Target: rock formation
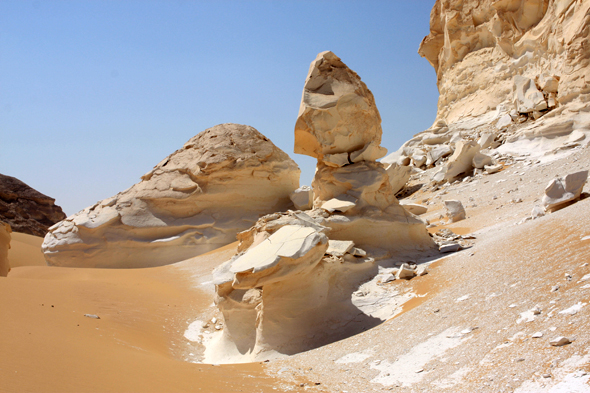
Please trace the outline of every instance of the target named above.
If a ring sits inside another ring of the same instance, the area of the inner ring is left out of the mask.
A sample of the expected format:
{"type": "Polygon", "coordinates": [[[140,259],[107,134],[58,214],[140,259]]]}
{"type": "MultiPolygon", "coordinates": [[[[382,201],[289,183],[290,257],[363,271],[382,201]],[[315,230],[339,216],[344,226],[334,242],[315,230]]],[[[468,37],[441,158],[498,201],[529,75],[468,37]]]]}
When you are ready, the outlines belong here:
{"type": "Polygon", "coordinates": [[[504,114],[515,108],[520,113],[542,112],[550,108],[566,104],[590,92],[590,58],[588,26],[590,5],[589,1],[511,0],[496,1],[492,0],[436,0],[430,19],[430,33],[421,43],[419,53],[429,61],[436,71],[438,88],[440,93],[437,118],[448,124],[454,123],[466,116],[480,116],[497,109],[504,114]]]}
{"type": "Polygon", "coordinates": [[[24,233],[37,236],[45,236],[49,227],[67,217],[60,207],[54,204],[55,200],[37,191],[18,179],[8,176],[0,174],[0,220],[10,224],[11,228],[16,232],[24,233]]]}
{"type": "Polygon", "coordinates": [[[8,258],[8,251],[10,248],[11,235],[10,234],[12,231],[10,225],[0,221],[0,277],[6,277],[10,270],[10,266],[8,258]]]}
{"type": "Polygon", "coordinates": [[[588,177],[588,170],[578,172],[569,174],[563,178],[557,178],[550,181],[545,190],[545,194],[542,199],[542,203],[545,210],[552,212],[564,207],[580,198],[583,189],[588,177]]]}
{"type": "Polygon", "coordinates": [[[235,234],[253,225],[262,214],[286,209],[292,206],[289,196],[299,185],[299,168],[288,156],[254,128],[236,124],[222,124],[206,130],[192,138],[181,148],[163,160],[129,189],[83,210],[50,228],[43,244],[43,249],[48,265],[117,268],[129,268],[165,265],[195,256],[235,241],[235,234]]]}
{"type": "MultiPolygon", "coordinates": [[[[356,74],[331,52],[321,52],[312,63],[305,84],[301,106],[295,129],[295,151],[318,159],[316,173],[312,184],[313,210],[271,214],[260,219],[255,226],[239,234],[238,254],[215,271],[216,302],[225,319],[225,329],[207,348],[206,360],[212,362],[245,362],[304,351],[353,335],[377,324],[382,321],[364,312],[352,302],[352,295],[362,283],[377,275],[379,264],[398,258],[438,252],[436,245],[428,233],[424,222],[401,206],[394,195],[409,176],[409,171],[393,164],[387,167],[376,161],[387,152],[379,145],[381,138],[380,118],[372,94],[356,74]]],[[[291,197],[296,201],[298,194],[310,191],[300,190],[291,197]]],[[[310,198],[306,193],[303,203],[310,198]]]]}
{"type": "Polygon", "coordinates": [[[460,180],[466,176],[496,173],[502,169],[505,162],[515,155],[540,156],[590,144],[590,1],[513,0],[436,0],[430,19],[430,33],[421,43],[419,53],[429,61],[436,71],[439,96],[437,116],[434,123],[429,129],[417,134],[397,151],[384,158],[382,162],[411,166],[418,170],[431,170],[431,180],[435,185],[460,180]]]}

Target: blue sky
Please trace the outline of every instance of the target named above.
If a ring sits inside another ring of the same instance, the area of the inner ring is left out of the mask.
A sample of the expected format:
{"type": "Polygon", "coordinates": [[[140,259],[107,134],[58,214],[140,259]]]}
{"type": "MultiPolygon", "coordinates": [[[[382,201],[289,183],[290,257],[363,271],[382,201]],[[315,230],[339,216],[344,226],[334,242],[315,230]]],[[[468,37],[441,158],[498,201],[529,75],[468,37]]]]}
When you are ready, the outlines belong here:
{"type": "Polygon", "coordinates": [[[424,0],[336,1],[17,1],[1,0],[0,8],[0,173],[16,177],[43,193],[53,197],[68,215],[131,186],[162,159],[179,148],[194,135],[216,124],[231,122],[251,125],[267,136],[297,162],[302,170],[301,184],[310,184],[315,166],[314,158],[293,154],[293,132],[304,82],[310,63],[320,51],[331,50],[360,75],[374,95],[383,120],[383,146],[393,151],[414,134],[428,128],[435,119],[437,95],[435,70],[417,52],[421,39],[428,34],[430,10],[434,2],[424,0]]]}

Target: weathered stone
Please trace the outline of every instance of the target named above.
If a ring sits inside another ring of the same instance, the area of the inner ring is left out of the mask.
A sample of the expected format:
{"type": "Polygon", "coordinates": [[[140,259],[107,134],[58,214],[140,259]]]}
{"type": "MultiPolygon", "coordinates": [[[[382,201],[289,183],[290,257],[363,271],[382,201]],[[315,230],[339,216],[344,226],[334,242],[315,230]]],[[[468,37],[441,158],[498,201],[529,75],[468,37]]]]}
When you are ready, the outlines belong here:
{"type": "Polygon", "coordinates": [[[427,206],[420,205],[420,204],[411,203],[402,201],[400,204],[408,211],[413,214],[418,215],[425,214],[428,210],[427,206]]]}
{"type": "MultiPolygon", "coordinates": [[[[496,128],[498,129],[502,129],[512,124],[512,119],[510,115],[508,113],[500,118],[496,124],[496,128]]],[[[482,148],[484,148],[482,144],[482,148]]]]}
{"type": "Polygon", "coordinates": [[[313,206],[313,191],[311,187],[307,186],[302,186],[290,193],[290,198],[294,205],[296,210],[310,210],[313,206]]]}
{"type": "Polygon", "coordinates": [[[6,277],[10,269],[10,265],[8,257],[8,251],[10,248],[11,235],[10,234],[12,231],[10,225],[0,221],[0,277],[6,277]]]}
{"type": "Polygon", "coordinates": [[[472,163],[473,167],[478,169],[482,169],[486,166],[490,166],[494,163],[491,157],[482,153],[478,152],[473,156],[472,163]]]}
{"type": "Polygon", "coordinates": [[[357,152],[362,153],[362,159],[373,161],[386,155],[386,149],[379,147],[382,135],[381,119],[372,94],[356,73],[348,68],[339,58],[330,51],[326,51],[319,54],[311,64],[305,84],[299,113],[295,128],[295,153],[308,155],[323,161],[325,155],[357,152]]]}
{"type": "Polygon", "coordinates": [[[547,104],[542,93],[537,89],[533,80],[519,75],[515,75],[514,80],[515,102],[518,112],[523,113],[530,113],[534,111],[539,111],[547,108],[547,104]]]}
{"type": "Polygon", "coordinates": [[[490,174],[496,173],[500,171],[503,167],[503,165],[501,164],[498,164],[494,165],[485,165],[484,168],[487,173],[490,174]]]}
{"type": "Polygon", "coordinates": [[[398,270],[396,274],[396,278],[399,279],[410,279],[416,276],[416,270],[411,268],[406,264],[402,264],[398,270]]]}
{"type": "Polygon", "coordinates": [[[531,212],[531,217],[532,219],[536,219],[544,216],[545,214],[545,212],[543,208],[537,205],[535,205],[531,212]]]}
{"type": "Polygon", "coordinates": [[[411,175],[412,170],[410,167],[398,165],[397,163],[393,163],[386,167],[386,172],[388,176],[391,187],[391,192],[396,195],[407,183],[411,175]]]}
{"type": "Polygon", "coordinates": [[[452,154],[453,153],[453,149],[448,145],[442,145],[436,147],[432,149],[427,153],[427,157],[426,166],[429,166],[434,164],[438,162],[440,159],[452,154]]]}
{"type": "Polygon", "coordinates": [[[480,147],[476,142],[470,141],[459,141],[455,147],[455,151],[449,160],[446,166],[447,168],[444,178],[448,181],[452,181],[460,174],[470,171],[473,167],[472,165],[474,156],[480,151],[480,147]]]}
{"type": "Polygon", "coordinates": [[[13,231],[38,236],[45,236],[49,227],[66,218],[66,216],[60,207],[54,204],[55,200],[43,194],[32,188],[23,182],[13,177],[0,174],[0,220],[10,225],[13,231]]]}
{"type": "Polygon", "coordinates": [[[492,133],[487,132],[489,133],[483,133],[480,137],[477,143],[480,145],[481,149],[486,149],[490,147],[492,147],[493,144],[495,139],[495,135],[492,133]]]}
{"type": "Polygon", "coordinates": [[[452,222],[456,222],[462,220],[466,218],[466,213],[461,201],[457,200],[445,200],[444,202],[448,219],[452,222]]]}
{"type": "Polygon", "coordinates": [[[575,173],[569,174],[563,178],[558,178],[551,180],[545,189],[545,194],[542,199],[543,208],[547,211],[554,211],[563,207],[568,203],[573,201],[579,198],[588,177],[588,170],[584,170],[575,173]]]}
{"type": "Polygon", "coordinates": [[[571,343],[570,339],[567,338],[563,336],[559,336],[551,340],[550,343],[553,346],[561,346],[566,345],[571,343]]]}
{"type": "Polygon", "coordinates": [[[300,169],[288,156],[254,128],[236,124],[222,124],[203,131],[157,165],[136,184],[127,190],[85,209],[50,228],[43,244],[43,250],[48,264],[58,266],[129,268],[156,266],[177,262],[212,250],[235,241],[236,234],[251,226],[261,215],[290,208],[292,204],[289,195],[298,188],[300,169]]]}
{"type": "Polygon", "coordinates": [[[334,240],[328,240],[328,249],[326,250],[326,254],[338,257],[342,257],[342,256],[352,250],[354,246],[354,242],[350,241],[334,240]]]}
{"type": "Polygon", "coordinates": [[[344,195],[339,198],[333,198],[326,202],[321,205],[321,208],[331,212],[339,211],[340,212],[345,212],[356,206],[356,202],[353,197],[344,195]]]}
{"type": "Polygon", "coordinates": [[[442,244],[439,248],[439,251],[442,253],[456,252],[462,249],[462,247],[459,243],[453,242],[451,243],[442,244]]]}

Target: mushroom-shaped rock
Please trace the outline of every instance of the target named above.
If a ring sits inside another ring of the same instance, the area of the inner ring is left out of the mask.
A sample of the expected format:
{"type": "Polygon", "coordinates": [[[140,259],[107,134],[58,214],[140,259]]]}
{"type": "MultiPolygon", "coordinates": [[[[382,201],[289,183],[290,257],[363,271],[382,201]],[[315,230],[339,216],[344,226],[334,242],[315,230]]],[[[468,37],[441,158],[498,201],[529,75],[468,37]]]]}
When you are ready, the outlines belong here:
{"type": "MultiPolygon", "coordinates": [[[[323,162],[325,156],[345,153],[350,156],[351,162],[373,161],[384,156],[388,150],[379,146],[382,134],[381,119],[373,95],[357,74],[351,70],[332,52],[326,51],[319,54],[311,64],[305,83],[299,113],[295,127],[295,153],[309,155],[323,162]]],[[[328,157],[325,164],[337,166],[349,163],[343,160],[328,157]]]]}
{"type": "Polygon", "coordinates": [[[557,178],[550,181],[545,190],[545,194],[542,199],[543,208],[547,211],[554,211],[566,206],[570,202],[574,201],[579,198],[588,177],[588,170],[584,170],[575,173],[569,174],[563,178],[557,178]]]}
{"type": "Polygon", "coordinates": [[[11,235],[10,234],[12,231],[10,225],[0,221],[0,277],[5,277],[10,270],[10,266],[8,258],[8,251],[10,248],[11,235]]]}
{"type": "Polygon", "coordinates": [[[189,140],[183,147],[164,159],[131,188],[85,209],[50,228],[43,244],[43,250],[48,264],[56,266],[127,268],[158,266],[172,263],[204,253],[234,241],[237,233],[249,227],[263,214],[286,209],[292,206],[289,196],[299,185],[299,168],[288,156],[257,130],[249,126],[234,124],[221,124],[204,131],[189,140]]]}

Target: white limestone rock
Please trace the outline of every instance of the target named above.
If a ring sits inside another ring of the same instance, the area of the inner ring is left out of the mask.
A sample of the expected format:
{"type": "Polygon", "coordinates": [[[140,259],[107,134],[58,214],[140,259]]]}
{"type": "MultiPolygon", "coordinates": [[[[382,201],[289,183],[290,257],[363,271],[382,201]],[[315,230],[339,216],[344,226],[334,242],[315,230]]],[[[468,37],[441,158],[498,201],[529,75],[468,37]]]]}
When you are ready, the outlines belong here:
{"type": "Polygon", "coordinates": [[[473,167],[476,168],[481,169],[485,167],[486,166],[491,166],[493,165],[493,161],[491,157],[480,152],[478,152],[473,156],[472,163],[473,167]]]}
{"type": "Polygon", "coordinates": [[[10,270],[10,266],[8,256],[8,251],[10,248],[11,235],[10,234],[12,231],[10,225],[0,221],[0,277],[6,277],[10,270]]]}
{"type": "Polygon", "coordinates": [[[473,159],[480,150],[480,146],[476,142],[470,141],[459,141],[455,147],[455,151],[446,165],[446,171],[444,175],[444,180],[448,181],[452,181],[460,174],[470,171],[473,167],[473,159]]]}
{"type": "Polygon", "coordinates": [[[326,250],[326,254],[338,257],[341,257],[352,250],[354,246],[354,242],[350,241],[334,240],[328,240],[328,249],[326,250]]]}
{"type": "Polygon", "coordinates": [[[411,175],[412,169],[411,167],[398,165],[397,163],[392,163],[385,168],[386,172],[388,176],[392,191],[393,194],[397,194],[407,183],[411,175]]]}
{"type": "Polygon", "coordinates": [[[416,276],[416,270],[411,268],[406,264],[405,263],[401,265],[396,274],[396,279],[410,279],[416,276]]]}
{"type": "Polygon", "coordinates": [[[311,187],[307,186],[301,186],[295,190],[290,194],[290,198],[294,205],[296,210],[310,210],[313,206],[313,191],[311,187]]]}
{"type": "Polygon", "coordinates": [[[292,207],[289,196],[299,185],[299,169],[293,160],[253,127],[235,124],[222,124],[205,130],[191,139],[181,148],[166,158],[145,175],[140,182],[113,197],[106,199],[71,216],[50,228],[42,246],[47,263],[54,266],[118,268],[133,268],[165,265],[189,258],[212,250],[233,242],[237,233],[249,227],[263,214],[292,207]]]}
{"type": "Polygon", "coordinates": [[[480,137],[477,143],[480,145],[481,149],[486,149],[493,146],[495,138],[495,134],[488,132],[484,132],[480,137]]]}
{"type": "Polygon", "coordinates": [[[446,209],[446,213],[448,218],[451,222],[456,222],[462,220],[466,218],[466,213],[461,201],[457,200],[445,200],[444,203],[446,209]]]}
{"type": "Polygon", "coordinates": [[[421,215],[427,212],[428,211],[428,207],[426,206],[414,203],[406,202],[403,201],[399,203],[408,211],[413,214],[417,215],[421,215]]]}
{"type": "MultiPolygon", "coordinates": [[[[508,113],[500,118],[496,124],[496,128],[500,130],[507,127],[513,123],[512,118],[508,113]]],[[[482,144],[482,148],[484,148],[483,146],[482,144]]]]}
{"type": "Polygon", "coordinates": [[[551,180],[545,189],[545,194],[542,199],[542,204],[545,210],[552,212],[557,210],[563,207],[569,203],[579,198],[588,177],[588,170],[584,170],[575,173],[569,174],[563,178],[558,178],[551,180]]]}
{"type": "Polygon", "coordinates": [[[295,129],[295,153],[308,155],[324,161],[324,155],[337,154],[354,154],[351,158],[352,162],[373,161],[384,156],[388,150],[379,146],[382,134],[381,119],[371,92],[356,73],[348,68],[333,52],[326,51],[319,54],[311,64],[304,86],[303,95],[295,129]]]}
{"type": "Polygon", "coordinates": [[[518,112],[523,113],[531,113],[534,111],[538,111],[547,109],[547,104],[542,93],[537,89],[533,80],[519,75],[514,76],[515,104],[518,112]]]}
{"type": "Polygon", "coordinates": [[[441,145],[431,149],[427,154],[427,159],[425,164],[428,168],[428,166],[436,164],[439,160],[452,154],[454,149],[449,145],[441,145]]]}
{"type": "Polygon", "coordinates": [[[486,173],[491,174],[499,172],[503,167],[503,165],[501,164],[498,164],[494,165],[484,165],[484,170],[485,168],[486,173]]]}

